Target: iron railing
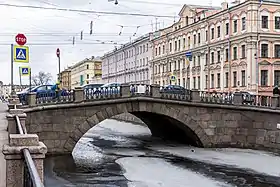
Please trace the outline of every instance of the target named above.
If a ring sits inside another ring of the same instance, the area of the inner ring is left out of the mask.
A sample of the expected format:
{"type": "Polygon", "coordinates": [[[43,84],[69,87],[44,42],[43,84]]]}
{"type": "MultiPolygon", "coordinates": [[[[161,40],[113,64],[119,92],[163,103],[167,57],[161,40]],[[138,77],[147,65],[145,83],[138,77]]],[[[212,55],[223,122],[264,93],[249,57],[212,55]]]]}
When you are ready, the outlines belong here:
{"type": "MultiPolygon", "coordinates": [[[[28,149],[26,148],[22,150],[22,151],[24,158],[24,180],[23,178],[24,183],[23,187],[44,187],[44,186],[39,175],[34,162],[28,149]]],[[[27,134],[26,129],[23,128],[18,115],[15,116],[15,117],[17,128],[17,132],[20,134],[27,134]]],[[[16,106],[15,107],[16,109],[16,106]]]]}

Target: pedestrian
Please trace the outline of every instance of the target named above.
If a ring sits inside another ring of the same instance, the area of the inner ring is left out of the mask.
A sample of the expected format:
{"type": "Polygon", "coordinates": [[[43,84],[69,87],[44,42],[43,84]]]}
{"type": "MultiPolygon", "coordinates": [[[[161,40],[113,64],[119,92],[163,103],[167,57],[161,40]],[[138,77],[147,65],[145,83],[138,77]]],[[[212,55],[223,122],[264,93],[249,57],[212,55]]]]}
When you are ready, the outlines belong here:
{"type": "Polygon", "coordinates": [[[278,85],[276,85],[273,90],[273,95],[279,95],[280,94],[279,90],[278,85]]]}
{"type": "Polygon", "coordinates": [[[61,91],[60,86],[60,81],[57,81],[55,85],[53,85],[51,89],[52,89],[53,92],[54,90],[55,96],[54,98],[58,100],[59,100],[60,96],[60,89],[61,91]]]}

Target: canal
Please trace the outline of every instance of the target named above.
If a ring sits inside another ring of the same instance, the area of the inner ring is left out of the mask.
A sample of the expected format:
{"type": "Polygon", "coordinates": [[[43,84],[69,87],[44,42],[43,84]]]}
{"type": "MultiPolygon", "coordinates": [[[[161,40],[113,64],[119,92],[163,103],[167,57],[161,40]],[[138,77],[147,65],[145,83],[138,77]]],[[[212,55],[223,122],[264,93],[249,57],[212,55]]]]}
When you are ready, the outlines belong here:
{"type": "Polygon", "coordinates": [[[151,137],[151,133],[147,127],[142,125],[129,123],[110,119],[102,122],[86,133],[76,146],[73,152],[73,156],[60,156],[47,158],[45,162],[45,185],[48,187],[78,186],[85,187],[195,187],[229,187],[233,186],[244,187],[280,187],[280,156],[272,153],[251,150],[231,149],[207,149],[195,148],[180,144],[175,142],[171,142],[151,137]]]}

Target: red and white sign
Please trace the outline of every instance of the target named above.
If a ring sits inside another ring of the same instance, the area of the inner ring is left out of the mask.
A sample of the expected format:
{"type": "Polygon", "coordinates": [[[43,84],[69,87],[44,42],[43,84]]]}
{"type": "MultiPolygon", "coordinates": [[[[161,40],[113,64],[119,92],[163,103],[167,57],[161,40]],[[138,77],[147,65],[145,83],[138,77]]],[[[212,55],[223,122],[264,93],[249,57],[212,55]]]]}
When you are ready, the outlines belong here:
{"type": "Polygon", "coordinates": [[[60,55],[60,50],[61,49],[57,48],[56,53],[56,54],[59,59],[60,55]]]}
{"type": "Polygon", "coordinates": [[[26,44],[27,40],[26,36],[24,34],[20,34],[20,33],[16,35],[15,40],[18,45],[22,46],[26,44]]]}

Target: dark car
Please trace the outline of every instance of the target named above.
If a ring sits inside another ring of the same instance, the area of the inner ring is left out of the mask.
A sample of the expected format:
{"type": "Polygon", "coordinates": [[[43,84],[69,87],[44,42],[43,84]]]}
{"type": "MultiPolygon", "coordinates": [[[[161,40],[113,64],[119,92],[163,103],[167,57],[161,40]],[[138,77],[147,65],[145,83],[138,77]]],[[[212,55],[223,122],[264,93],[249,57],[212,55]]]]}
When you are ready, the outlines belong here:
{"type": "Polygon", "coordinates": [[[186,89],[184,87],[177,85],[165,85],[167,86],[163,86],[160,91],[163,93],[176,94],[180,94],[184,95],[186,93],[186,89]]]}

